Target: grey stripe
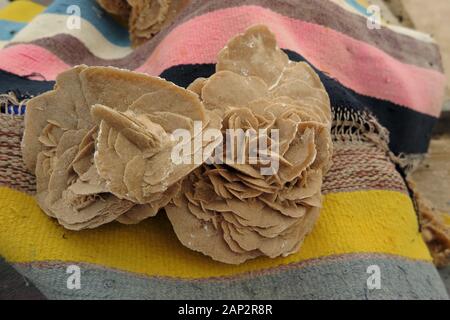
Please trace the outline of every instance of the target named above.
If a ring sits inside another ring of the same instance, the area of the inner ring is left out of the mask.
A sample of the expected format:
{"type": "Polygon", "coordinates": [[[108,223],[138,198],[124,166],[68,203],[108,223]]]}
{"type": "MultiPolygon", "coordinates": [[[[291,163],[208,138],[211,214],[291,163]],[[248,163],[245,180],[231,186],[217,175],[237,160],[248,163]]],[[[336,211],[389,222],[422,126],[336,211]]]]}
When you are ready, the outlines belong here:
{"type": "Polygon", "coordinates": [[[349,255],[336,258],[323,259],[257,273],[252,273],[236,277],[193,280],[186,280],[162,277],[146,277],[85,264],[77,264],[81,269],[81,290],[68,290],[66,283],[67,279],[66,268],[68,264],[55,263],[18,264],[14,266],[25,276],[31,279],[34,283],[48,298],[55,299],[253,299],[449,299],[445,287],[435,267],[428,263],[377,255],[375,256],[349,255]],[[380,266],[381,273],[381,289],[369,290],[367,286],[367,268],[372,265],[380,266]]]}
{"type": "Polygon", "coordinates": [[[447,291],[450,295],[450,266],[446,266],[448,267],[439,270],[439,272],[444,283],[446,287],[447,291]]]}

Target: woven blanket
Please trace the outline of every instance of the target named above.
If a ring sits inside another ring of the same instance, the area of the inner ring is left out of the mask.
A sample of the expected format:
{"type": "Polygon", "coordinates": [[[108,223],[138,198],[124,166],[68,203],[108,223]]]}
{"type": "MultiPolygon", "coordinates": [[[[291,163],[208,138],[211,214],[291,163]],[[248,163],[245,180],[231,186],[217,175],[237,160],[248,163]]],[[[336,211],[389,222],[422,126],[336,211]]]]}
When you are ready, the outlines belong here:
{"type": "Polygon", "coordinates": [[[448,299],[447,293],[421,235],[416,213],[408,188],[394,158],[424,154],[427,150],[432,130],[441,111],[445,82],[438,48],[430,37],[414,31],[382,24],[380,29],[367,28],[367,11],[363,1],[347,0],[193,0],[179,15],[173,23],[135,51],[131,49],[127,30],[96,5],[95,1],[56,0],[47,8],[30,1],[16,1],[0,12],[0,93],[3,100],[0,123],[0,255],[37,286],[48,298],[61,299],[282,299],[448,299]],[[65,230],[41,211],[33,197],[35,189],[34,176],[26,170],[21,158],[20,144],[27,99],[51,89],[58,74],[76,64],[109,65],[159,76],[185,87],[198,77],[208,77],[214,73],[217,53],[231,37],[258,23],[266,24],[276,35],[278,43],[293,61],[306,61],[316,70],[329,93],[334,116],[332,131],[334,146],[333,164],[324,181],[324,202],[319,221],[299,252],[284,258],[271,259],[261,258],[236,266],[222,264],[184,248],[177,240],[164,212],[135,226],[126,226],[114,223],[96,229],[77,232],[65,230]],[[78,285],[70,285],[74,271],[80,270],[78,285]],[[80,28],[74,27],[73,18],[79,19],[80,28]]]}

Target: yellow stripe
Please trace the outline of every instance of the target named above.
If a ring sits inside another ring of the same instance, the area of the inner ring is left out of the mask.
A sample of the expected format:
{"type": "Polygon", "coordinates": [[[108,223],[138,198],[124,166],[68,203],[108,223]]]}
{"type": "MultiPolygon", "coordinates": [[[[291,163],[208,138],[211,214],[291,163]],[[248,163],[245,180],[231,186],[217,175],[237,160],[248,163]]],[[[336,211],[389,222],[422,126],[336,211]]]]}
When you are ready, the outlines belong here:
{"type": "Polygon", "coordinates": [[[286,258],[274,259],[259,259],[237,266],[231,266],[215,262],[200,254],[192,252],[179,244],[164,214],[135,226],[125,226],[115,223],[104,226],[99,229],[74,232],[66,231],[54,221],[43,214],[31,196],[6,188],[0,188],[0,253],[10,262],[51,261],[77,261],[91,263],[113,268],[150,275],[195,278],[230,275],[278,266],[326,256],[353,253],[385,253],[420,260],[431,261],[430,255],[419,233],[413,206],[408,196],[401,193],[386,191],[371,191],[344,193],[327,195],[319,221],[313,232],[307,239],[300,252],[286,258]]]}
{"type": "Polygon", "coordinates": [[[0,10],[0,20],[7,20],[17,22],[28,22],[32,20],[35,16],[44,11],[46,7],[36,3],[29,1],[19,0],[11,3],[4,8],[0,10]]]}
{"type": "Polygon", "coordinates": [[[446,213],[444,213],[443,216],[444,221],[447,226],[450,227],[450,214],[446,213]]]}
{"type": "Polygon", "coordinates": [[[360,4],[362,6],[367,8],[371,5],[370,4],[367,0],[356,0],[356,2],[360,4]]]}

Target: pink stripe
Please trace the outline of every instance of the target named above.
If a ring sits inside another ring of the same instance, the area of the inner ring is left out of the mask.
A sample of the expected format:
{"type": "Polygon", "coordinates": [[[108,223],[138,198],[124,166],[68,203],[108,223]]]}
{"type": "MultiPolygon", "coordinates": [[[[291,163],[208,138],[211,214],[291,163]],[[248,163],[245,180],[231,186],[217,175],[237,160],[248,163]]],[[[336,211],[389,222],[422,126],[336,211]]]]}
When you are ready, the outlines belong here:
{"type": "MultiPolygon", "coordinates": [[[[0,69],[22,76],[27,76],[33,73],[39,74],[47,80],[55,80],[57,75],[63,71],[71,67],[65,63],[52,53],[41,47],[30,44],[19,44],[0,50],[0,69]]],[[[41,77],[37,77],[38,81],[43,79],[41,77]]]]}
{"type": "Polygon", "coordinates": [[[444,94],[445,76],[439,72],[402,63],[380,50],[367,44],[325,27],[285,17],[267,9],[255,6],[244,6],[220,10],[197,17],[177,27],[163,40],[144,65],[137,69],[155,76],[173,65],[199,63],[214,63],[218,52],[230,38],[256,23],[264,23],[276,34],[279,46],[298,52],[318,68],[336,79],[344,85],[362,94],[390,101],[436,117],[440,114],[444,94]]]}
{"type": "MultiPolygon", "coordinates": [[[[192,19],[174,29],[157,47],[148,59],[137,71],[158,75],[168,68],[178,64],[214,63],[218,52],[230,38],[256,23],[265,23],[276,35],[280,46],[297,52],[302,55],[318,68],[336,79],[346,86],[362,94],[390,101],[436,117],[440,114],[445,84],[445,76],[439,72],[402,63],[380,50],[367,44],[330,29],[317,25],[285,17],[270,10],[255,6],[243,6],[241,7],[218,10],[192,19]]],[[[0,50],[0,69],[21,75],[28,75],[34,72],[42,74],[47,80],[54,80],[57,74],[70,67],[53,54],[41,47],[29,44],[22,44],[0,50]]]]}

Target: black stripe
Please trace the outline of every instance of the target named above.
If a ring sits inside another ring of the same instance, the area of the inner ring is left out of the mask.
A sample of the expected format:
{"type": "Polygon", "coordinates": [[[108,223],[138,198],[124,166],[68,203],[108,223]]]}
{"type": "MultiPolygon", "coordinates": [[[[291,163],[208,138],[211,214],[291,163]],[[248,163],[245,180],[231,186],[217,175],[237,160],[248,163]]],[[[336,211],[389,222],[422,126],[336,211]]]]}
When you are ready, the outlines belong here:
{"type": "Polygon", "coordinates": [[[1,70],[0,71],[0,94],[14,92],[17,98],[17,99],[21,100],[35,96],[52,89],[55,83],[54,81],[44,81],[34,80],[28,79],[31,77],[39,78],[38,74],[29,75],[28,77],[23,77],[1,70]]]}
{"type": "MultiPolygon", "coordinates": [[[[388,101],[359,94],[344,86],[334,79],[315,68],[326,88],[330,96],[332,107],[339,107],[343,106],[357,110],[367,110],[377,117],[381,124],[390,131],[390,149],[397,154],[403,153],[408,154],[427,153],[432,131],[437,122],[437,118],[421,113],[388,101]]],[[[37,95],[52,89],[55,81],[38,81],[19,76],[0,70],[0,93],[15,92],[19,99],[37,95]]],[[[215,71],[215,66],[211,64],[196,64],[194,65],[180,65],[169,68],[162,73],[161,77],[173,82],[180,86],[186,87],[198,77],[210,77],[215,71]]],[[[291,51],[285,50],[292,61],[307,61],[300,55],[291,51]]]]}
{"type": "Polygon", "coordinates": [[[389,130],[390,134],[390,147],[393,152],[397,154],[402,153],[410,154],[419,153],[427,153],[432,131],[437,122],[437,118],[421,113],[389,101],[359,94],[352,90],[344,86],[336,80],[328,76],[316,68],[300,55],[289,50],[285,50],[289,57],[293,61],[306,61],[312,66],[319,75],[327,90],[330,96],[331,103],[333,107],[346,106],[354,109],[370,111],[378,119],[381,124],[389,130]]]}
{"type": "MultiPolygon", "coordinates": [[[[331,103],[333,108],[340,107],[345,107],[357,110],[364,110],[370,112],[378,119],[381,124],[389,130],[390,134],[390,149],[396,154],[404,153],[407,154],[426,153],[428,149],[430,139],[433,128],[437,122],[437,118],[424,114],[415,111],[397,104],[388,101],[359,94],[352,90],[344,86],[334,79],[325,74],[313,66],[324,84],[330,96],[331,103]]],[[[169,68],[162,73],[161,77],[173,82],[180,86],[186,87],[198,77],[210,77],[215,71],[215,64],[196,64],[194,65],[180,65],[169,68]]],[[[301,55],[285,49],[291,60],[296,61],[307,61],[301,55]]]]}

